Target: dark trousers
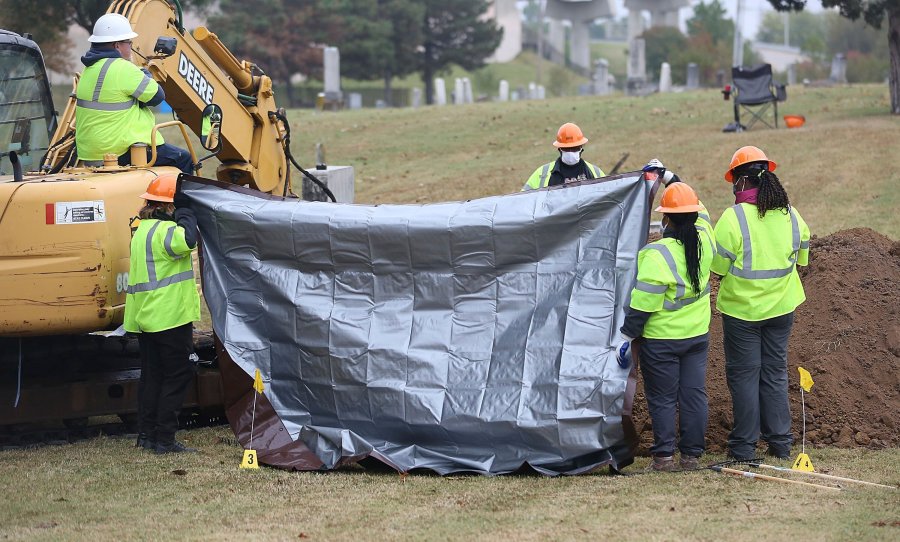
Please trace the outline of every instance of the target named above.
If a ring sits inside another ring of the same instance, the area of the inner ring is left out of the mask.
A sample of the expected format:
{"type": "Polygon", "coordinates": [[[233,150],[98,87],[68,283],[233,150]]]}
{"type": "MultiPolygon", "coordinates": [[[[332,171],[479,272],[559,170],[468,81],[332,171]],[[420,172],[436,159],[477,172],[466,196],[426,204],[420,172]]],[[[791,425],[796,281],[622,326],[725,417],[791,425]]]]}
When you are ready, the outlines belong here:
{"type": "Polygon", "coordinates": [[[172,444],[178,427],[178,417],[190,382],[193,376],[193,365],[189,358],[193,350],[192,325],[190,323],[171,329],[154,333],[142,333],[138,335],[141,357],[141,378],[139,384],[139,432],[145,434],[148,439],[164,445],[172,444]]]}
{"type": "MultiPolygon", "coordinates": [[[[183,173],[194,175],[193,164],[190,153],[186,150],[167,143],[156,146],[157,158],[155,165],[162,166],[173,166],[179,168],[183,173]]],[[[130,164],[130,151],[119,157],[118,162],[122,166],[130,164]]],[[[148,161],[151,154],[148,146],[148,161]]]]}
{"type": "Polygon", "coordinates": [[[640,366],[644,381],[645,394],[651,418],[654,440],[650,453],[655,456],[671,456],[674,452],[676,440],[676,408],[678,411],[678,422],[679,430],[678,447],[681,454],[687,456],[700,457],[705,449],[705,436],[708,419],[708,405],[705,385],[709,334],[696,337],[687,339],[643,339],[640,344],[640,366]]]}
{"type": "Polygon", "coordinates": [[[751,458],[756,456],[756,446],[761,434],[775,455],[788,455],[793,442],[788,396],[787,353],[788,341],[794,318],[793,312],[785,315],[757,322],[746,321],[723,314],[724,344],[726,376],[732,398],[734,424],[728,440],[730,453],[737,458],[751,458]]]}

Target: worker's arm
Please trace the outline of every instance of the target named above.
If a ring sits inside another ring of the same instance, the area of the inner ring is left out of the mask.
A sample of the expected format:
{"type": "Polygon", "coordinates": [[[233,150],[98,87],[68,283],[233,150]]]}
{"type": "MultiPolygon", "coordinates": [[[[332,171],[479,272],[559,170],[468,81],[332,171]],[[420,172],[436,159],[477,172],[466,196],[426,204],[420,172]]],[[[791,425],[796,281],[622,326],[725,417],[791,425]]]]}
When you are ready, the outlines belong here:
{"type": "Polygon", "coordinates": [[[628,337],[642,337],[644,327],[652,314],[664,308],[665,295],[669,288],[670,282],[674,283],[674,278],[668,268],[659,261],[661,255],[655,249],[642,249],[638,255],[638,272],[636,282],[631,294],[630,306],[626,311],[625,321],[620,331],[628,337]]]}
{"type": "Polygon", "coordinates": [[[151,77],[149,73],[131,64],[130,69],[122,71],[121,77],[125,78],[125,81],[121,81],[121,88],[125,89],[131,96],[143,105],[152,106],[160,104],[165,98],[165,94],[161,86],[151,77]]]}
{"type": "Polygon", "coordinates": [[[800,229],[801,235],[801,240],[800,249],[798,254],[797,265],[802,266],[808,266],[809,251],[810,231],[808,226],[797,211],[794,208],[793,210],[796,215],[800,229]]]}
{"type": "Polygon", "coordinates": [[[726,275],[730,269],[737,256],[742,250],[743,241],[739,231],[735,214],[732,208],[725,210],[714,228],[713,237],[715,243],[716,249],[711,266],[711,271],[716,274],[722,276],[726,275]]]}

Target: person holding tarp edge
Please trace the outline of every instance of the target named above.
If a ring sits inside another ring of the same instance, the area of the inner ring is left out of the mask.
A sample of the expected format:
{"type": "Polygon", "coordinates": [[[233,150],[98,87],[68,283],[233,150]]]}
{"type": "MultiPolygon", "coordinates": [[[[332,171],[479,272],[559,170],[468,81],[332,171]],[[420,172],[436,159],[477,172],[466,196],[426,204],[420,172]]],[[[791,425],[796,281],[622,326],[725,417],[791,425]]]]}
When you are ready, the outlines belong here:
{"type": "Polygon", "coordinates": [[[680,467],[685,470],[699,468],[699,458],[704,451],[708,411],[705,383],[711,312],[709,298],[709,275],[715,248],[712,225],[698,215],[702,207],[693,189],[683,182],[672,182],[664,191],[658,211],[663,213],[663,239],[647,244],[638,254],[637,277],[621,331],[622,339],[616,359],[624,369],[630,362],[632,341],[641,337],[639,356],[654,438],[648,470],[669,472],[676,470],[674,455],[676,440],[676,405],[678,409],[680,467]]]}
{"type": "Polygon", "coordinates": [[[582,130],[575,123],[565,123],[559,128],[556,139],[553,144],[558,150],[560,156],[554,161],[538,167],[529,178],[523,187],[522,191],[531,190],[568,183],[604,177],[605,173],[597,166],[586,161],[582,157],[584,146],[589,140],[583,134],[582,130]]]}
{"type": "Polygon", "coordinates": [[[139,432],[136,446],[159,453],[197,452],[175,440],[179,413],[193,375],[193,366],[189,356],[193,353],[193,321],[200,321],[200,301],[193,273],[191,254],[198,244],[197,218],[182,194],[176,195],[176,174],[164,174],[153,180],[142,197],[147,201],[139,213],[140,223],[131,241],[131,257],[124,318],[124,329],[138,335],[141,359],[141,378],[139,384],[139,432]]]}
{"type": "Polygon", "coordinates": [[[732,398],[734,425],[728,439],[729,454],[736,459],[747,460],[755,457],[757,441],[761,435],[768,445],[767,454],[782,459],[789,458],[793,439],[788,399],[787,349],[796,307],[805,301],[805,294],[796,267],[808,265],[810,230],[796,209],[790,203],[787,193],[774,172],[776,165],[758,147],[746,146],[735,151],[724,177],[732,186],[736,204],[724,211],[715,228],[716,251],[711,271],[722,276],[715,307],[722,313],[726,378],[732,398]]]}

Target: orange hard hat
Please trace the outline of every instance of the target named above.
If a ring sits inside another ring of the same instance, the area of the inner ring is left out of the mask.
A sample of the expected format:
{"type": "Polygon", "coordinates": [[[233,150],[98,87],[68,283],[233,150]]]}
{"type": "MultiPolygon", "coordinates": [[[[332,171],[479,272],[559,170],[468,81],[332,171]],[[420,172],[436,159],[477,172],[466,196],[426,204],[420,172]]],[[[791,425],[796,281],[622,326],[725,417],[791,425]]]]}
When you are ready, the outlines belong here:
{"type": "Polygon", "coordinates": [[[140,196],[142,199],[163,202],[173,202],[176,186],[177,174],[163,174],[153,180],[149,185],[146,192],[140,196]]]}
{"type": "Polygon", "coordinates": [[[744,146],[736,151],[732,157],[729,169],[724,176],[727,181],[732,183],[734,182],[733,171],[735,168],[748,163],[762,161],[768,162],[768,171],[775,171],[777,164],[773,161],[769,160],[763,151],[757,147],[753,146],[744,146]]]}
{"type": "Polygon", "coordinates": [[[566,148],[582,146],[589,141],[583,134],[582,130],[575,123],[565,123],[559,128],[556,139],[553,144],[556,148],[566,148]]]}
{"type": "Polygon", "coordinates": [[[698,197],[692,188],[683,182],[670,184],[665,190],[661,199],[661,204],[656,210],[657,212],[668,213],[685,213],[698,212],[701,208],[698,197]]]}

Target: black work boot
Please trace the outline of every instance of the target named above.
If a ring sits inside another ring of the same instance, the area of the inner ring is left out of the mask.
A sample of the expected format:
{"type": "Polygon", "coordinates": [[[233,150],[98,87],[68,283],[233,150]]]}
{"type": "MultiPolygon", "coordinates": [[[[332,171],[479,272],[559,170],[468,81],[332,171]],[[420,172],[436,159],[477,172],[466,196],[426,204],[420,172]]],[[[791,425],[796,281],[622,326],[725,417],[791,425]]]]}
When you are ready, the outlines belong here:
{"type": "Polygon", "coordinates": [[[154,450],[156,454],[181,453],[196,453],[198,450],[194,448],[187,447],[182,443],[177,440],[170,444],[156,443],[155,450],[154,450]]]}
{"type": "Polygon", "coordinates": [[[135,447],[140,448],[146,448],[146,445],[149,440],[147,435],[144,433],[139,433],[136,440],[135,447]]]}

